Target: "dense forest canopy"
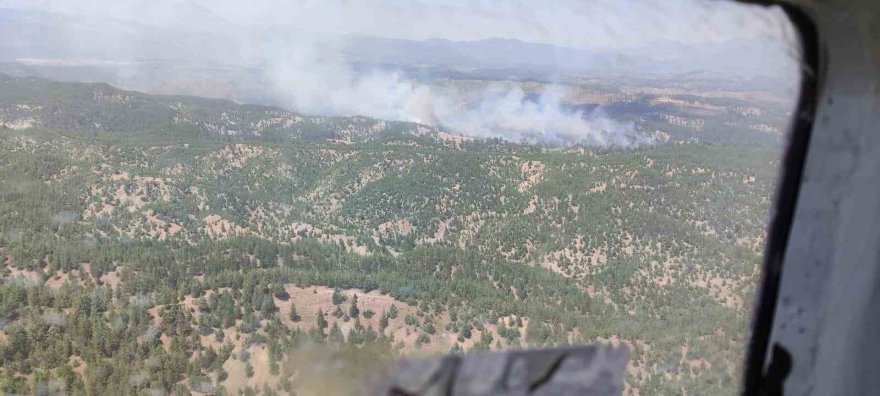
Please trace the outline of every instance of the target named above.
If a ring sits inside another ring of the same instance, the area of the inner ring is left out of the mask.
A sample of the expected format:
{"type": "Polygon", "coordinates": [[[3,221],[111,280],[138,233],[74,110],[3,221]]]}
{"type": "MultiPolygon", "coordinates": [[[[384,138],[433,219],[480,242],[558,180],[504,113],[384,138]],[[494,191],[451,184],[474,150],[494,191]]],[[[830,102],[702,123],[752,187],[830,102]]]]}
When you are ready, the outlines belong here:
{"type": "Polygon", "coordinates": [[[43,79],[0,76],[0,316],[0,392],[14,394],[140,394],[146,392],[232,394],[309,394],[358,392],[398,356],[596,342],[628,345],[632,354],[626,380],[628,394],[720,394],[735,389],[754,287],[786,113],[776,104],[737,98],[655,95],[629,96],[605,106],[613,116],[633,122],[656,142],[638,147],[597,149],[584,146],[543,146],[463,136],[437,127],[359,117],[315,117],[275,108],[190,97],[152,96],[96,84],[58,83],[43,79]]]}

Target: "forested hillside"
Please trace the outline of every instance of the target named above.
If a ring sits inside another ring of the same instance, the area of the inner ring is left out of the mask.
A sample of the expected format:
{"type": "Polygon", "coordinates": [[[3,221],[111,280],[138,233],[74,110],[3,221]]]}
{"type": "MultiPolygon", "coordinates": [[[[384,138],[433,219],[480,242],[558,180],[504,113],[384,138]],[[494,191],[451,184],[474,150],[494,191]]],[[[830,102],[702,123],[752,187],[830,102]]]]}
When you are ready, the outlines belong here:
{"type": "Polygon", "coordinates": [[[338,118],[308,116],[280,109],[188,97],[149,96],[97,84],[62,84],[39,79],[1,76],[0,85],[0,260],[0,393],[140,394],[148,391],[223,394],[314,394],[363,392],[387,363],[401,355],[597,342],[626,344],[633,353],[626,380],[627,394],[718,394],[735,389],[779,154],[777,144],[784,116],[776,106],[744,99],[655,96],[631,97],[608,106],[652,136],[656,144],[630,148],[548,147],[475,139],[417,124],[356,117],[338,118]],[[742,127],[742,140],[730,132],[742,127]]]}

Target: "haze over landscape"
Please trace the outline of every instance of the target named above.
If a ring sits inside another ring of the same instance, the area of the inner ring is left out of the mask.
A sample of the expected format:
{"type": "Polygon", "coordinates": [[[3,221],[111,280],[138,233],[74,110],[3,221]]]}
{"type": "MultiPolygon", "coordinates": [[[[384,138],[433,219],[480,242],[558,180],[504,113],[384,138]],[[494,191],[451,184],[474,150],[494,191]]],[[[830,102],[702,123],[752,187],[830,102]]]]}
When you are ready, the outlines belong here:
{"type": "Polygon", "coordinates": [[[735,394],[737,386],[779,160],[797,96],[798,56],[791,28],[778,8],[693,0],[639,1],[295,1],[0,0],[0,264],[0,394],[310,395],[368,394],[398,358],[596,343],[628,348],[630,356],[622,386],[625,395],[684,394],[735,394]]]}
{"type": "Polygon", "coordinates": [[[527,5],[485,7],[478,3],[414,2],[353,5],[348,2],[268,2],[255,6],[226,2],[171,1],[154,6],[138,1],[115,2],[109,8],[101,2],[72,3],[59,1],[22,2],[6,0],[0,4],[3,37],[15,37],[0,46],[0,60],[29,66],[48,76],[59,69],[77,69],[72,78],[108,82],[121,87],[163,94],[193,94],[283,107],[315,115],[361,115],[384,119],[418,122],[473,136],[561,143],[582,143],[599,147],[651,144],[651,138],[635,132],[633,124],[607,116],[605,112],[566,106],[571,84],[618,81],[623,83],[648,80],[660,84],[704,83],[706,90],[737,83],[742,90],[756,89],[790,93],[794,86],[779,77],[796,73],[792,42],[781,15],[698,1],[675,1],[656,9],[647,1],[575,3],[560,2],[556,7],[527,5]],[[487,84],[477,87],[447,82],[471,80],[542,82],[529,90],[518,84],[487,84]],[[511,15],[527,16],[512,21],[505,19],[511,15]]]}

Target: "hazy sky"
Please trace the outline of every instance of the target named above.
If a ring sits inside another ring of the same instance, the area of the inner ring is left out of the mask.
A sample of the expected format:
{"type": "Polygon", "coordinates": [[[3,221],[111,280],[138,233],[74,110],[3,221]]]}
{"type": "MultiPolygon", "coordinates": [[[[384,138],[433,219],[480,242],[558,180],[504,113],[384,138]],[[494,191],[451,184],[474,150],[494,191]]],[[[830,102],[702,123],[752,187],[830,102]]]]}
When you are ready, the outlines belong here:
{"type": "Polygon", "coordinates": [[[210,29],[226,23],[240,27],[281,26],[310,31],[339,34],[360,33],[387,37],[417,39],[440,38],[455,40],[469,40],[498,37],[584,48],[644,45],[658,38],[684,42],[717,42],[739,37],[778,37],[789,33],[780,11],[726,1],[690,0],[539,0],[535,1],[425,0],[408,1],[398,0],[145,0],[0,0],[0,6],[46,10],[86,16],[110,17],[126,21],[136,21],[147,25],[204,28],[210,29]]]}
{"type": "MultiPolygon", "coordinates": [[[[61,47],[60,54],[106,60],[170,59],[255,67],[261,97],[308,114],[358,115],[439,125],[470,135],[561,142],[577,141],[601,147],[651,143],[649,138],[635,130],[633,123],[611,119],[600,111],[586,113],[565,107],[561,87],[549,86],[528,94],[538,98],[526,100],[527,94],[521,87],[498,84],[472,89],[438,86],[410,77],[393,67],[353,68],[344,50],[350,34],[421,40],[435,37],[457,41],[502,38],[588,49],[605,49],[646,60],[629,66],[633,74],[720,70],[727,73],[795,76],[796,60],[783,51],[786,46],[763,45],[790,41],[792,35],[781,11],[725,1],[687,0],[565,0],[506,1],[454,0],[247,0],[0,0],[0,7],[21,8],[66,14],[60,27],[43,40],[61,47]],[[659,39],[687,43],[711,43],[756,36],[768,39],[755,46],[739,42],[722,45],[649,45],[659,39]]],[[[120,69],[116,78],[125,86],[155,79],[148,69],[120,69]]],[[[595,69],[618,74],[627,68],[626,58],[608,58],[622,63],[595,69]]],[[[523,61],[537,55],[525,46],[510,46],[500,50],[521,51],[523,61]]],[[[397,44],[391,51],[406,54],[408,45],[397,44]]],[[[180,83],[184,77],[171,74],[169,82],[180,83]]],[[[553,68],[544,68],[549,80],[555,79],[553,68]]],[[[38,52],[44,47],[38,38],[32,45],[38,52]]],[[[467,45],[449,51],[465,53],[467,45]]],[[[568,62],[561,56],[546,61],[568,62]]],[[[416,49],[409,55],[418,58],[416,49]]]]}

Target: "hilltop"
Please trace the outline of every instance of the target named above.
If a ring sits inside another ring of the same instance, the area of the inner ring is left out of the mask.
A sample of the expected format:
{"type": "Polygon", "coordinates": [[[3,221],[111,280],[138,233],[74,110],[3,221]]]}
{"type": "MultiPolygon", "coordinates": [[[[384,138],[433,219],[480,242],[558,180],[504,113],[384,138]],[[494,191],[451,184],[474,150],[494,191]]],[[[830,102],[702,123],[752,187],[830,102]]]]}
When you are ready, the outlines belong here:
{"type": "Polygon", "coordinates": [[[5,261],[0,289],[0,390],[22,394],[38,388],[120,394],[132,390],[235,392],[246,388],[313,394],[331,382],[342,392],[361,390],[384,364],[401,355],[592,342],[626,343],[633,351],[626,382],[629,394],[720,393],[738,377],[747,317],[758,270],[783,118],[778,107],[755,100],[645,93],[604,104],[617,116],[635,119],[643,130],[665,138],[650,146],[601,150],[580,146],[546,147],[472,138],[425,125],[357,117],[317,117],[279,108],[183,96],[157,96],[120,90],[104,84],[59,83],[37,78],[2,76],[0,82],[0,255],[5,261]],[[764,125],[733,136],[741,125],[764,125]]]}

